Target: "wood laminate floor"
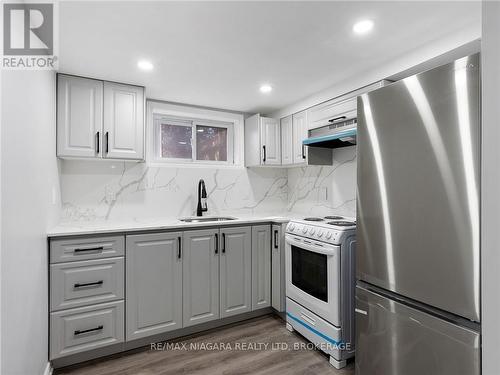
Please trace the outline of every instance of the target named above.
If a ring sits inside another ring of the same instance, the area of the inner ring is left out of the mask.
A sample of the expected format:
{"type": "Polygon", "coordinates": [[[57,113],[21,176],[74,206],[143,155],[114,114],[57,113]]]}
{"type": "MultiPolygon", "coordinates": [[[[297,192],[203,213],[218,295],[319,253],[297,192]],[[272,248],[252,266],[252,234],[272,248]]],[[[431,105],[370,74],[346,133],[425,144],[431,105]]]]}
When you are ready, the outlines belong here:
{"type": "Polygon", "coordinates": [[[352,360],[343,370],[337,370],[330,365],[327,356],[317,350],[297,349],[295,345],[306,344],[306,340],[298,334],[289,332],[280,318],[269,315],[227,327],[171,341],[169,343],[178,343],[177,348],[162,350],[152,350],[148,347],[139,350],[56,370],[53,374],[63,374],[80,375],[84,374],[103,375],[168,375],[172,374],[199,375],[234,375],[253,374],[264,375],[297,374],[354,375],[354,368],[352,360]],[[288,345],[288,350],[278,350],[276,345],[288,345]],[[214,350],[210,345],[219,347],[214,350]],[[267,349],[263,348],[267,343],[267,349]]]}

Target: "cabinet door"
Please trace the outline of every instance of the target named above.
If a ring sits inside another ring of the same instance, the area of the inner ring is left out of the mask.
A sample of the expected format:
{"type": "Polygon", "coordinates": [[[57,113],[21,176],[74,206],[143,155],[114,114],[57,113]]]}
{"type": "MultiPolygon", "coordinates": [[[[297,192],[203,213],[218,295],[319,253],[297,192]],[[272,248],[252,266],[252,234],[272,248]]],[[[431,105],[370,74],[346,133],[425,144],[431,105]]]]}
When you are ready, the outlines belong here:
{"type": "Polygon", "coordinates": [[[283,165],[288,165],[293,164],[293,141],[292,120],[292,116],[288,116],[281,119],[281,140],[282,162],[283,165]]]}
{"type": "Polygon", "coordinates": [[[57,156],[62,157],[86,157],[93,158],[101,155],[102,150],[99,146],[100,137],[102,140],[103,98],[103,81],[59,74],[57,77],[57,156]]]}
{"type": "Polygon", "coordinates": [[[103,157],[110,158],[129,159],[140,160],[144,159],[144,87],[126,85],[108,82],[104,82],[104,150],[103,157]]]}
{"type": "Polygon", "coordinates": [[[186,327],[220,318],[219,317],[219,268],[218,241],[218,229],[209,229],[207,230],[190,231],[184,232],[183,255],[183,326],[186,327]]]}
{"type": "Polygon", "coordinates": [[[306,146],[303,145],[302,141],[308,137],[307,112],[303,111],[293,115],[293,154],[293,164],[302,164],[307,163],[307,153],[306,146]]]}
{"type": "Polygon", "coordinates": [[[279,122],[272,118],[261,117],[261,145],[262,161],[263,165],[281,165],[281,147],[280,126],[279,122]]]}
{"type": "Polygon", "coordinates": [[[251,311],[251,244],[251,227],[232,227],[221,229],[220,247],[221,251],[220,256],[220,286],[221,316],[222,318],[242,313],[251,311]]]}
{"type": "Polygon", "coordinates": [[[126,335],[127,341],[173,330],[182,327],[182,257],[180,245],[182,237],[182,232],[138,235],[127,236],[126,241],[126,335]]]}
{"type": "Polygon", "coordinates": [[[281,312],[285,310],[285,275],[284,242],[284,232],[281,225],[272,225],[272,242],[271,275],[271,293],[272,307],[281,312]]]}
{"type": "Polygon", "coordinates": [[[252,308],[253,310],[270,306],[271,304],[271,242],[270,235],[271,229],[270,225],[252,226],[252,308]]]}

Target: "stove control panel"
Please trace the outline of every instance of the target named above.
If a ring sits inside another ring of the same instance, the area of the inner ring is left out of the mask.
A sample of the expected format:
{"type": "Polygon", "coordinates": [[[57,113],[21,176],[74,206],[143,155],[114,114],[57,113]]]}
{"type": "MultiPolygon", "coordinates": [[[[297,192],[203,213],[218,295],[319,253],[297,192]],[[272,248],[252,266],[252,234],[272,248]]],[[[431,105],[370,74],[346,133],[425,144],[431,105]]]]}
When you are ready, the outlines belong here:
{"type": "Polygon", "coordinates": [[[290,222],[287,226],[286,232],[304,237],[330,243],[337,243],[339,240],[343,232],[335,229],[325,228],[321,226],[302,223],[296,222],[290,222]]]}

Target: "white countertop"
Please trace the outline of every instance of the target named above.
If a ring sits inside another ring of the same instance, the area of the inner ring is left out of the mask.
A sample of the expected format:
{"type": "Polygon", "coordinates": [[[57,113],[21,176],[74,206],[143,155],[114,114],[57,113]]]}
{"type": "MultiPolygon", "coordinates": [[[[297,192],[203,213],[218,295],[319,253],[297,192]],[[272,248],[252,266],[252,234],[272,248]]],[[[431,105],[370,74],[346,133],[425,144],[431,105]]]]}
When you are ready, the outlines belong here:
{"type": "Polygon", "coordinates": [[[179,221],[179,218],[168,218],[140,219],[116,221],[112,220],[104,221],[75,222],[61,223],[47,232],[47,236],[51,238],[67,236],[98,234],[106,234],[127,232],[148,231],[165,230],[176,229],[183,230],[187,228],[194,228],[220,226],[254,224],[262,222],[285,223],[294,218],[302,218],[304,214],[287,214],[282,216],[272,215],[257,215],[249,216],[226,214],[217,216],[230,217],[235,217],[235,220],[211,222],[191,223],[179,221]]]}

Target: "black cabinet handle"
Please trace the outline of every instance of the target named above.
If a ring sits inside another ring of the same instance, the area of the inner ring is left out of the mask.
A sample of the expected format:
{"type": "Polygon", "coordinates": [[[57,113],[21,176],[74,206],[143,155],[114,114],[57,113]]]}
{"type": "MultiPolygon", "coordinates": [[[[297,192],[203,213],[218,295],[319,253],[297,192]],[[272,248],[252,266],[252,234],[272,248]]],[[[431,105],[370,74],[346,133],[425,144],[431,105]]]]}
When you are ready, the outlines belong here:
{"type": "Polygon", "coordinates": [[[266,160],[266,146],[264,145],[262,146],[263,150],[263,161],[265,164],[266,160]]]}
{"type": "Polygon", "coordinates": [[[305,159],[306,159],[305,151],[305,147],[306,147],[303,143],[302,145],[302,158],[305,159]]]}
{"type": "Polygon", "coordinates": [[[74,331],[74,335],[80,335],[86,333],[92,332],[94,331],[98,331],[103,329],[103,325],[101,325],[99,326],[94,328],[83,330],[76,330],[74,331]]]}
{"type": "Polygon", "coordinates": [[[99,154],[100,150],[100,134],[99,130],[96,134],[96,153],[99,154]]]}
{"type": "Polygon", "coordinates": [[[105,139],[106,147],[105,149],[106,155],[109,151],[109,132],[106,132],[105,135],[105,139]]]}
{"type": "Polygon", "coordinates": [[[102,285],[103,284],[103,280],[101,280],[99,281],[87,283],[76,283],[74,284],[74,288],[78,288],[92,286],[102,285]]]}
{"type": "Polygon", "coordinates": [[[274,233],[274,248],[277,249],[278,247],[278,230],[275,230],[274,233]]]}
{"type": "Polygon", "coordinates": [[[226,251],[226,240],[225,233],[222,233],[222,253],[225,253],[226,251]]]}
{"type": "Polygon", "coordinates": [[[215,254],[218,254],[218,233],[215,233],[215,254]]]}
{"type": "Polygon", "coordinates": [[[328,120],[331,123],[333,123],[339,120],[343,120],[347,118],[346,116],[342,116],[328,120]]]}
{"type": "Polygon", "coordinates": [[[78,248],[74,249],[74,252],[77,253],[87,252],[96,251],[103,251],[104,249],[103,245],[98,247],[88,248],[78,248]]]}
{"type": "Polygon", "coordinates": [[[181,249],[182,243],[181,236],[179,236],[178,239],[178,254],[177,252],[178,259],[181,259],[182,253],[181,254],[181,249]]]}

